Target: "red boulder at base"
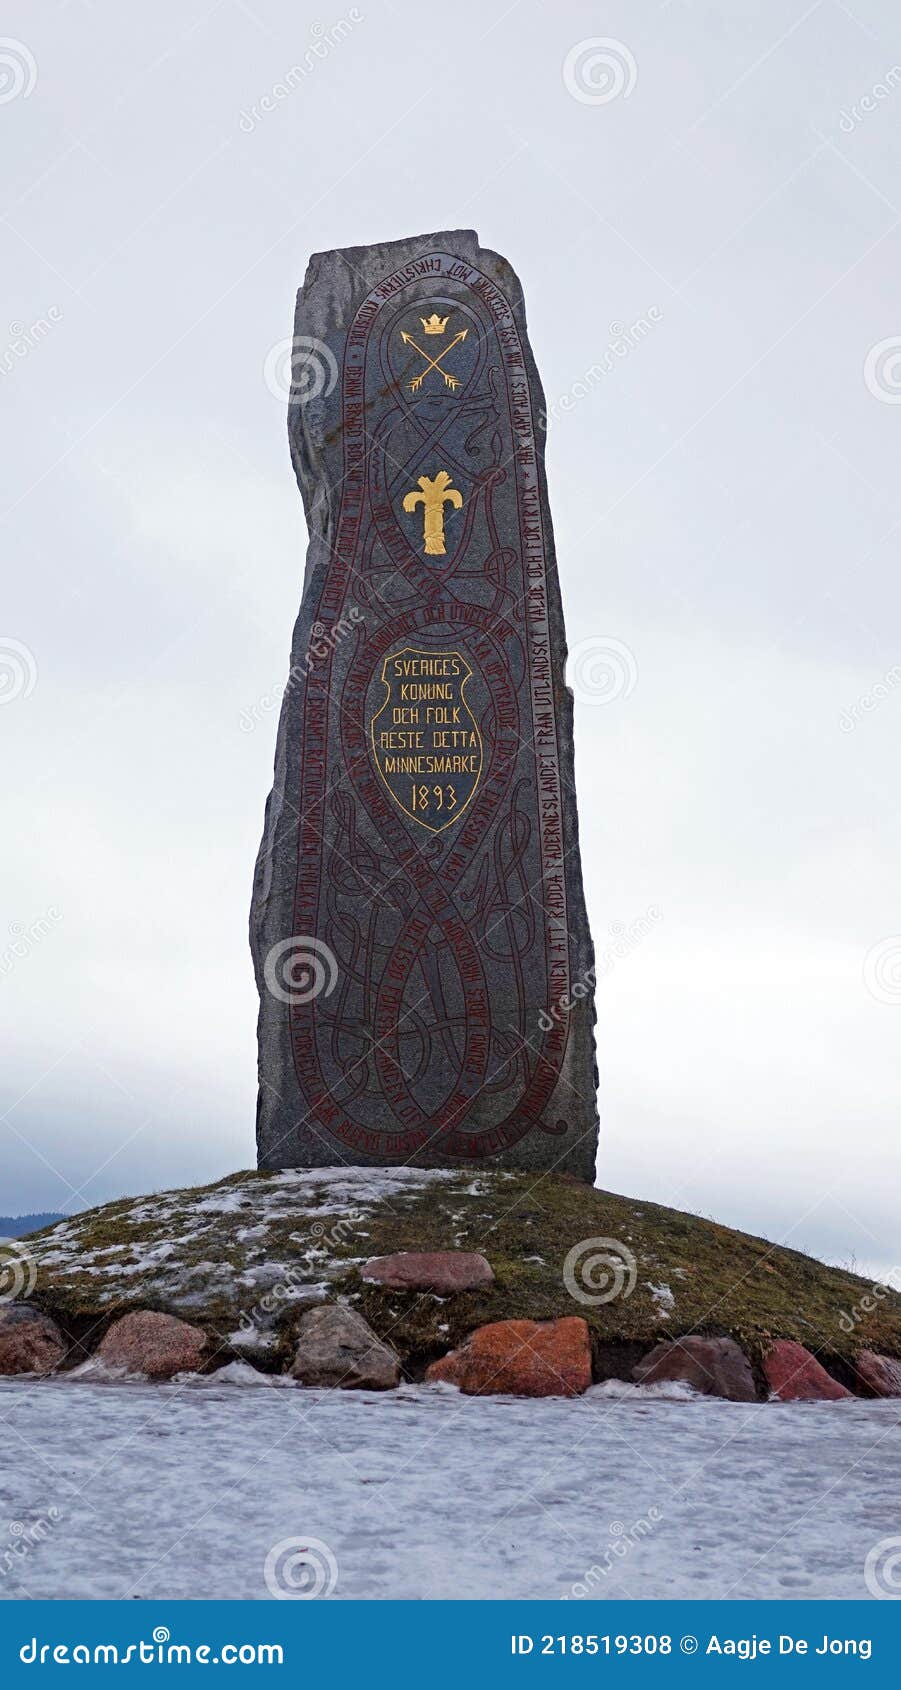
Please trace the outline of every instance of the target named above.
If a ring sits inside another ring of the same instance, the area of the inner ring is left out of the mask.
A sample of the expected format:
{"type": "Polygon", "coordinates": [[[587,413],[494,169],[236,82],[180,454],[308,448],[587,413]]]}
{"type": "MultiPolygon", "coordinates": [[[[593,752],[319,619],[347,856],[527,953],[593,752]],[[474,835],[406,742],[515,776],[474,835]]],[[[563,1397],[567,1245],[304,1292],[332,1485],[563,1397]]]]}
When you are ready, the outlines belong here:
{"type": "Polygon", "coordinates": [[[781,1401],[832,1401],[851,1398],[853,1394],[830,1375],[807,1349],[798,1342],[787,1340],[775,1340],[766,1351],[762,1359],[763,1372],[772,1394],[781,1401]]]}
{"type": "Polygon", "coordinates": [[[901,1361],[864,1349],[857,1354],[854,1363],[855,1372],[867,1392],[878,1397],[901,1397],[901,1361]]]}
{"type": "Polygon", "coordinates": [[[432,1364],[425,1373],[427,1382],[446,1382],[457,1386],[466,1394],[508,1394],[534,1397],[579,1395],[592,1383],[590,1338],[586,1321],[574,1316],[541,1323],[516,1319],[487,1324],[475,1330],[459,1348],[432,1364]]]}
{"type": "Polygon", "coordinates": [[[98,1358],[111,1368],[119,1368],[154,1379],[168,1379],[180,1372],[197,1370],[206,1345],[206,1335],[203,1330],[168,1314],[139,1309],[114,1322],[108,1330],[97,1351],[98,1358]]]}
{"type": "Polygon", "coordinates": [[[0,1375],[12,1375],[22,1373],[46,1374],[58,1366],[66,1353],[66,1343],[59,1329],[51,1319],[29,1304],[22,1303],[0,1304],[0,1375]]]}
{"type": "Polygon", "coordinates": [[[749,1402],[756,1400],[757,1394],[749,1361],[737,1343],[729,1337],[707,1337],[700,1335],[688,1335],[676,1340],[660,1342],[633,1370],[633,1379],[642,1384],[677,1381],[685,1382],[698,1392],[727,1400],[749,1402]]]}
{"type": "Polygon", "coordinates": [[[459,1251],[403,1252],[369,1259],[362,1270],[363,1282],[382,1284],[386,1289],[423,1291],[445,1296],[494,1284],[494,1274],[486,1258],[479,1253],[459,1251]]]}

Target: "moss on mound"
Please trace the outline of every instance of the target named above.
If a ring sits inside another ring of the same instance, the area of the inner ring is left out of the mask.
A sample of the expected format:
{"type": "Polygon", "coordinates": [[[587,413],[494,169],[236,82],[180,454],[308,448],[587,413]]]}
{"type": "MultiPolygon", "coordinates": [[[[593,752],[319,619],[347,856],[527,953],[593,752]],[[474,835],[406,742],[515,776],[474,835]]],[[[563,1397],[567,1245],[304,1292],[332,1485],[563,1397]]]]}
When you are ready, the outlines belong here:
{"type": "Polygon", "coordinates": [[[481,1323],[519,1316],[540,1320],[579,1313],[588,1321],[603,1372],[618,1352],[625,1362],[662,1337],[695,1332],[732,1335],[755,1356],[767,1337],[795,1338],[840,1366],[863,1345],[901,1357],[901,1296],[838,1268],[699,1217],[581,1185],[566,1176],[400,1169],[240,1172],[212,1185],[117,1201],[56,1224],[22,1241],[36,1262],[33,1299],[77,1339],[80,1351],[95,1345],[112,1319],[131,1308],[150,1306],[210,1326],[219,1342],[217,1361],[245,1352],[266,1367],[281,1366],[300,1310],[319,1300],[348,1300],[396,1348],[413,1374],[481,1323]],[[480,1250],[493,1265],[495,1285],[446,1299],[363,1284],[360,1270],[368,1257],[403,1250],[480,1250]],[[588,1298],[617,1291],[603,1302],[575,1298],[566,1279],[588,1298]]]}

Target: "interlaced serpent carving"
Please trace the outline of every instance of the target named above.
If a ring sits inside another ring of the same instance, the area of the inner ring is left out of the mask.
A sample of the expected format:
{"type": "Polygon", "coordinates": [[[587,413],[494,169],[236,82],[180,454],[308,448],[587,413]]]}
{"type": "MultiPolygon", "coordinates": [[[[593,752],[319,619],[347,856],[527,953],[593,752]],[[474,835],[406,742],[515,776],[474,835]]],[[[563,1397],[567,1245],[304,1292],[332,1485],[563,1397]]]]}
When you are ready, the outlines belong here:
{"type": "Polygon", "coordinates": [[[568,995],[569,963],[556,714],[547,613],[544,542],[528,380],[513,312],[493,282],[464,261],[436,252],[387,279],[361,304],[347,338],[342,379],[343,470],[336,542],[314,617],[328,627],[354,602],[365,612],[355,631],[310,669],[305,686],[294,932],[318,935],[339,961],[338,987],[328,998],[290,1005],[293,1060],[313,1130],[380,1159],[443,1161],[492,1155],[534,1130],[558,1132],[558,1121],[545,1117],[566,1051],[566,1016],[542,1033],[537,1013],[568,995]],[[460,653],[472,675],[467,696],[481,735],[482,761],[462,814],[436,833],[411,818],[380,777],[369,728],[384,699],[385,657],[412,648],[421,653],[460,653]],[[423,520],[409,489],[452,484],[462,497],[432,530],[423,554],[423,520]],[[448,324],[447,351],[421,334],[440,335],[448,324]]]}

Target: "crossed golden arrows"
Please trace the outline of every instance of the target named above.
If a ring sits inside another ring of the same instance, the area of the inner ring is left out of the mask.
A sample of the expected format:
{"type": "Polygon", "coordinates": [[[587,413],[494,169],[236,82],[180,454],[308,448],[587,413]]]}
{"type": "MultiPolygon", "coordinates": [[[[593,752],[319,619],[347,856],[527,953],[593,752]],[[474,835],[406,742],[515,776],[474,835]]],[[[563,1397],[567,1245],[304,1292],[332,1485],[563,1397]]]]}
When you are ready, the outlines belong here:
{"type": "MultiPolygon", "coordinates": [[[[411,393],[418,392],[425,378],[432,370],[436,370],[442,377],[447,388],[453,391],[460,385],[460,379],[441,368],[443,361],[452,349],[466,338],[469,329],[460,330],[438,356],[433,359],[407,331],[400,331],[403,342],[413,347],[424,361],[425,367],[408,383],[411,393]]],[[[430,320],[420,319],[427,334],[438,334],[443,333],[447,318],[442,321],[434,314],[430,320]]]]}

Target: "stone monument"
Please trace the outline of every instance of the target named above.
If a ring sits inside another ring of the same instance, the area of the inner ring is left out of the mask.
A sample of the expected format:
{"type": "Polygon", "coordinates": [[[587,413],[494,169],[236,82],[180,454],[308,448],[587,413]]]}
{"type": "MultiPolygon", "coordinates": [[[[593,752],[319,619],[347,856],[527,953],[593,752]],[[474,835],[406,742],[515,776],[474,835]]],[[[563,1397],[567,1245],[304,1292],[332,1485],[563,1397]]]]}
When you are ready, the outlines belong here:
{"type": "Polygon", "coordinates": [[[543,459],[544,400],[526,332],[522,289],[510,266],[467,230],[314,255],[296,306],[288,437],[311,535],[252,901],[251,940],[260,995],[258,1155],[262,1169],[350,1164],[494,1165],[565,1172],[593,1180],[597,1138],[592,949],[583,896],[573,775],[572,699],[564,681],[565,639],[543,459]]]}

